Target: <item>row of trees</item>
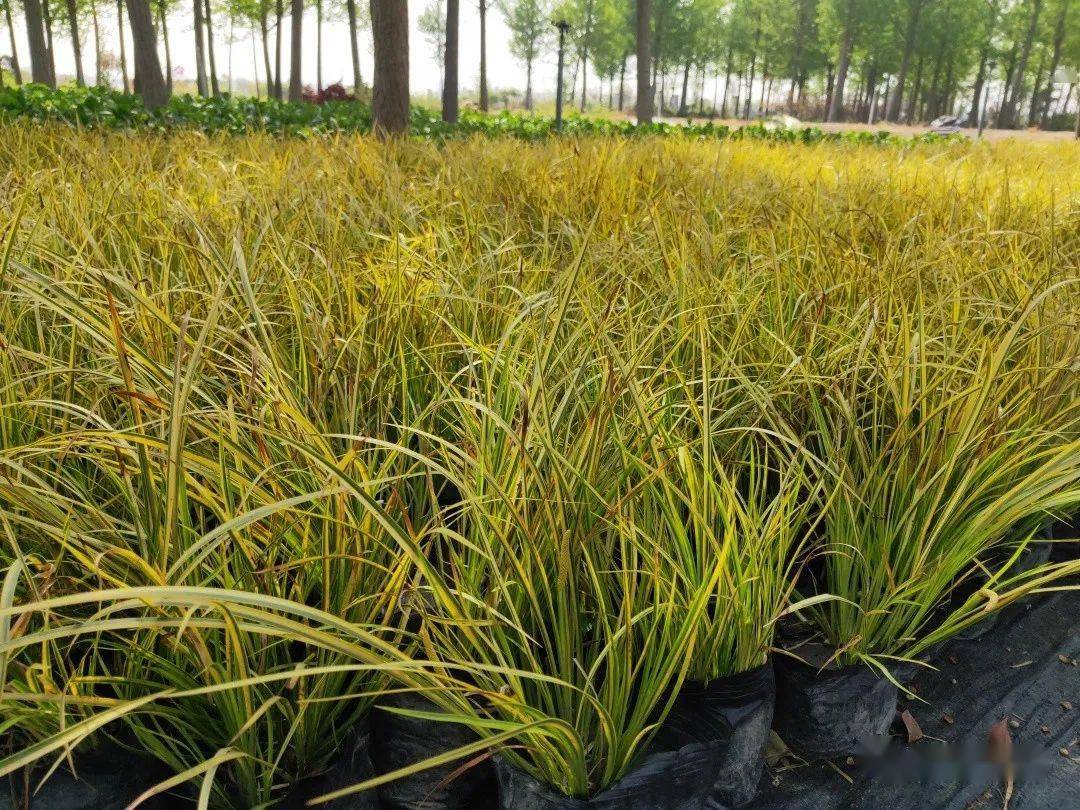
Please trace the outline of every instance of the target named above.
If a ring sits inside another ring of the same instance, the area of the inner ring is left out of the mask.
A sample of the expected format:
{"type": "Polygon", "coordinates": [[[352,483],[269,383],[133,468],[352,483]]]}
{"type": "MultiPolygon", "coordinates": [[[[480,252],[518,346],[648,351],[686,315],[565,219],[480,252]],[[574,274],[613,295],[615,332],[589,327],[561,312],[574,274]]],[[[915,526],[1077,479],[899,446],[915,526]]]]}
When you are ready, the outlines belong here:
{"type": "MultiPolygon", "coordinates": [[[[493,0],[511,32],[508,47],[526,71],[525,105],[532,108],[536,64],[554,48],[556,18],[570,23],[569,99],[585,110],[591,76],[595,81],[592,97],[623,110],[629,97],[628,68],[636,70],[636,110],[639,120],[650,121],[654,111],[684,115],[694,110],[747,118],[783,108],[808,118],[913,121],[949,112],[964,112],[973,125],[988,110],[998,127],[1040,124],[1070,105],[1080,53],[1080,0],[493,0]]],[[[322,87],[322,26],[326,19],[347,19],[350,32],[354,86],[361,87],[358,31],[370,23],[375,47],[373,103],[380,126],[391,131],[404,127],[408,117],[409,20],[406,0],[370,0],[369,20],[358,0],[287,0],[233,0],[115,0],[122,30],[125,16],[134,43],[134,86],[150,107],[162,105],[173,88],[167,19],[191,3],[198,92],[220,93],[213,43],[215,16],[246,26],[261,39],[263,68],[270,96],[284,97],[282,43],[287,15],[291,42],[287,98],[300,100],[301,38],[305,8],[312,4],[316,12],[318,84],[322,87]],[[165,72],[159,59],[158,34],[164,44],[165,72]]],[[[68,36],[75,54],[77,81],[84,82],[79,26],[92,23],[101,75],[99,7],[114,0],[0,0],[11,35],[12,72],[21,80],[15,45],[13,14],[21,10],[27,31],[33,81],[55,84],[54,35],[68,36]]],[[[453,122],[458,110],[460,0],[431,0],[420,19],[420,29],[443,69],[443,115],[453,122]]],[[[479,107],[488,108],[487,17],[491,0],[474,0],[480,15],[479,107]]],[[[121,66],[127,87],[127,57],[121,36],[121,66]]]]}
{"type": "MultiPolygon", "coordinates": [[[[827,120],[883,118],[894,122],[924,120],[955,111],[965,112],[973,123],[992,99],[997,125],[1007,127],[1042,123],[1055,111],[1065,111],[1073,95],[1080,52],[1080,0],[645,0],[503,0],[514,55],[525,65],[528,84],[534,62],[553,47],[554,33],[549,21],[557,16],[571,23],[574,56],[567,80],[584,111],[589,76],[597,77],[610,107],[625,107],[627,65],[636,58],[639,75],[639,94],[648,94],[662,111],[682,115],[706,107],[722,116],[747,117],[781,109],[827,120]]],[[[531,86],[526,88],[526,104],[531,100],[531,86]]]]}
{"type": "MultiPolygon", "coordinates": [[[[261,41],[261,61],[269,96],[281,99],[287,94],[298,99],[302,90],[298,77],[302,54],[297,47],[291,58],[289,82],[282,84],[282,37],[301,35],[303,10],[314,9],[317,29],[317,85],[322,90],[322,31],[324,22],[346,20],[351,34],[353,85],[363,86],[360,64],[359,33],[367,24],[367,6],[357,0],[226,0],[148,0],[148,4],[163,51],[163,76],[167,89],[172,90],[173,68],[168,19],[190,8],[196,58],[196,85],[200,95],[217,95],[222,92],[214,42],[220,40],[222,17],[227,22],[229,43],[233,42],[235,27],[248,30],[261,41]],[[290,32],[283,23],[287,15],[294,18],[290,32]]],[[[102,50],[103,31],[111,13],[118,30],[120,54],[116,62],[125,91],[131,89],[125,31],[128,14],[124,0],[0,0],[0,9],[9,29],[11,54],[8,67],[17,84],[23,82],[15,35],[14,13],[23,12],[32,61],[42,68],[33,80],[54,85],[56,78],[54,37],[66,36],[70,41],[74,57],[76,83],[85,85],[83,30],[93,32],[95,73],[100,82],[113,66],[114,55],[102,50]]]]}

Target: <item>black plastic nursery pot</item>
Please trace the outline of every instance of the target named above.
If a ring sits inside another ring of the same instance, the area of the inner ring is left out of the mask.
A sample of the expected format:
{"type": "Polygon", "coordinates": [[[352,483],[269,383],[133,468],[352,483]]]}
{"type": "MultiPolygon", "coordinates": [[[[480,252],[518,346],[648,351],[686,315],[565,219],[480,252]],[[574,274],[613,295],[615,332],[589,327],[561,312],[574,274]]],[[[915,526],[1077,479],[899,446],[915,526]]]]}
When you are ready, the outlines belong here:
{"type": "MultiPolygon", "coordinates": [[[[28,775],[22,770],[0,780],[0,810],[123,810],[143,792],[173,774],[158,763],[133,756],[131,752],[120,748],[103,748],[92,752],[75,754],[75,774],[64,764],[39,787],[45,769],[35,769],[28,775]]],[[[149,810],[164,810],[175,805],[170,797],[158,794],[139,805],[149,810]]]]}
{"type": "MultiPolygon", "coordinates": [[[[456,761],[448,765],[429,769],[378,787],[380,807],[394,810],[469,810],[494,807],[496,803],[496,786],[494,768],[489,758],[474,762],[456,761]]],[[[455,723],[413,718],[377,708],[372,715],[372,760],[377,774],[385,774],[476,741],[477,735],[468,727],[455,723]]],[[[433,703],[421,694],[403,691],[380,698],[379,706],[430,712],[438,710],[433,703]]]]}
{"type": "Polygon", "coordinates": [[[538,780],[499,757],[496,762],[500,810],[677,810],[699,808],[738,808],[753,799],[764,764],[765,750],[774,710],[775,683],[771,661],[755,669],[706,683],[684,683],[668,715],[638,763],[619,781],[589,798],[573,798],[538,780]]]}
{"type": "Polygon", "coordinates": [[[888,746],[890,728],[896,711],[898,688],[878,672],[863,664],[844,666],[826,665],[836,650],[823,644],[806,643],[791,651],[803,660],[780,654],[775,659],[777,699],[774,727],[787,746],[802,757],[813,760],[834,759],[850,756],[877,756],[888,746]]]}
{"type": "MultiPolygon", "coordinates": [[[[1030,571],[1049,562],[1054,549],[1053,540],[1052,524],[1048,523],[1038,531],[1020,555],[1010,570],[1013,575],[1030,571]]],[[[1000,613],[994,612],[988,614],[973,625],[958,633],[957,637],[964,640],[973,640],[982,637],[996,625],[1000,613]]],[[[952,602],[955,607],[959,607],[973,591],[982,585],[983,579],[954,594],[952,602]]],[[[1002,550],[996,562],[999,566],[1005,563],[1011,553],[1002,550]]]]}
{"type": "MultiPolygon", "coordinates": [[[[306,801],[369,780],[375,775],[371,759],[371,738],[369,722],[366,718],[352,729],[340,747],[340,752],[325,773],[302,781],[277,807],[287,810],[307,810],[306,801]]],[[[376,810],[380,806],[376,790],[367,790],[340,797],[318,806],[330,810],[376,810]]]]}

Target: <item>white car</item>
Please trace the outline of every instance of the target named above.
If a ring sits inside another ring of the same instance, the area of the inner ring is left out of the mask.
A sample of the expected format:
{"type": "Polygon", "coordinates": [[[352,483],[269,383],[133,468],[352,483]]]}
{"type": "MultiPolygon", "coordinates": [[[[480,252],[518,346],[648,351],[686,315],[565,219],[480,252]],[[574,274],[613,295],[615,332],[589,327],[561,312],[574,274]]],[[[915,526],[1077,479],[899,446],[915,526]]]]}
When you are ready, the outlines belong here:
{"type": "Polygon", "coordinates": [[[955,116],[949,115],[945,115],[932,120],[929,125],[931,132],[940,135],[956,134],[961,131],[962,125],[961,120],[955,116]]]}

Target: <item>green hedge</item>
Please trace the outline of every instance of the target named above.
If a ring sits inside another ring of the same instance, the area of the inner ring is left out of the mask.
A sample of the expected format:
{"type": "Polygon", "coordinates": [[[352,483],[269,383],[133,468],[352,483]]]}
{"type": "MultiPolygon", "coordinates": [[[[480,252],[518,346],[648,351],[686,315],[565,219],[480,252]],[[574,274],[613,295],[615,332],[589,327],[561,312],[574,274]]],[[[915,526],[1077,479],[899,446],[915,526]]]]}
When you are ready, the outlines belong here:
{"type": "MultiPolygon", "coordinates": [[[[320,105],[241,97],[202,98],[186,95],[173,97],[167,106],[153,113],[147,111],[138,96],[100,87],[66,87],[54,90],[42,85],[32,84],[0,90],[0,116],[63,121],[73,125],[156,130],[178,127],[193,127],[203,131],[242,134],[255,130],[297,136],[344,132],[369,132],[373,123],[369,105],[350,101],[331,101],[320,105]]],[[[736,128],[710,122],[680,124],[656,123],[641,126],[633,122],[570,116],[563,123],[564,136],[635,136],[676,135],[706,138],[749,138],[790,142],[844,141],[877,144],[911,141],[883,131],[830,133],[813,126],[798,129],[770,128],[758,123],[736,128]]],[[[555,135],[554,118],[508,111],[491,114],[464,110],[457,125],[444,123],[436,111],[414,106],[411,115],[411,131],[415,136],[441,138],[476,135],[505,136],[538,141],[555,135]]],[[[932,141],[947,139],[928,133],[915,139],[932,141]]]]}

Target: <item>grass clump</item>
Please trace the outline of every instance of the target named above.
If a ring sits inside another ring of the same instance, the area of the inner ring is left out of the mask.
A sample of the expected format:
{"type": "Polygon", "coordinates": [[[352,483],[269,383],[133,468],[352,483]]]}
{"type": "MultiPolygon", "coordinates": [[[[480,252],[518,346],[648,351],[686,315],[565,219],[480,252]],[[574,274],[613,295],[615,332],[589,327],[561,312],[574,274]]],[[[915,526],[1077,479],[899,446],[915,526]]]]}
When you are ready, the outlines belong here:
{"type": "Polygon", "coordinates": [[[1080,504],[1077,355],[1080,153],[1073,144],[861,144],[621,138],[527,143],[508,138],[384,143],[345,133],[308,141],[192,132],[119,132],[0,122],[0,673],[3,677],[4,774],[108,738],[151,755],[177,776],[165,785],[214,806],[263,806],[328,766],[343,739],[386,689],[421,690],[448,721],[469,725],[487,748],[568,794],[587,797],[619,779],[642,753],[680,683],[740,673],[764,662],[779,618],[799,611],[850,661],[879,667],[913,656],[1000,606],[1078,571],[1075,561],[1016,574],[1010,544],[1080,504]]]}

